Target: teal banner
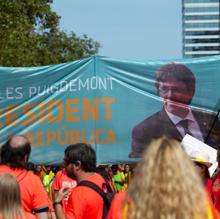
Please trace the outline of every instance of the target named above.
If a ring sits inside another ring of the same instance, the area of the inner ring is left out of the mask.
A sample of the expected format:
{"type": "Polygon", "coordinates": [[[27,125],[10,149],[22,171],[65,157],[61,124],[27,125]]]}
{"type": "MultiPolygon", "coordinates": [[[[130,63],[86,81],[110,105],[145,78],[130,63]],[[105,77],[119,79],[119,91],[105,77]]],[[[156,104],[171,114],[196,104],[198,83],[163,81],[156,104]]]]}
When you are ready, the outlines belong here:
{"type": "Polygon", "coordinates": [[[118,60],[111,58],[98,56],[94,56],[86,59],[62,64],[39,67],[16,68],[0,67],[0,141],[2,145],[11,134],[24,134],[31,140],[32,148],[31,161],[36,164],[54,164],[62,162],[64,150],[68,145],[79,142],[85,142],[91,144],[96,151],[98,164],[136,161],[152,139],[164,135],[181,141],[183,137],[187,133],[214,147],[220,145],[220,127],[217,114],[220,107],[219,101],[220,81],[220,56],[206,58],[174,60],[143,61],[118,60]]]}

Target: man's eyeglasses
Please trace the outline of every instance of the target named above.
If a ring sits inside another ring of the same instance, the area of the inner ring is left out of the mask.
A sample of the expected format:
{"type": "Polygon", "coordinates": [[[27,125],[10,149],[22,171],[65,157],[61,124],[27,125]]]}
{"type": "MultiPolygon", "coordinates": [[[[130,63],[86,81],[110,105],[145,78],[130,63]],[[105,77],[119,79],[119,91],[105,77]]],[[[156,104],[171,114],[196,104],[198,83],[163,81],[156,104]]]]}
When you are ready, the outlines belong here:
{"type": "Polygon", "coordinates": [[[207,167],[203,164],[198,162],[194,162],[194,165],[199,167],[202,168],[207,167]]]}
{"type": "Polygon", "coordinates": [[[164,86],[160,86],[159,89],[160,92],[164,94],[168,93],[169,91],[177,93],[182,93],[183,91],[183,89],[178,87],[174,87],[164,86]]]}

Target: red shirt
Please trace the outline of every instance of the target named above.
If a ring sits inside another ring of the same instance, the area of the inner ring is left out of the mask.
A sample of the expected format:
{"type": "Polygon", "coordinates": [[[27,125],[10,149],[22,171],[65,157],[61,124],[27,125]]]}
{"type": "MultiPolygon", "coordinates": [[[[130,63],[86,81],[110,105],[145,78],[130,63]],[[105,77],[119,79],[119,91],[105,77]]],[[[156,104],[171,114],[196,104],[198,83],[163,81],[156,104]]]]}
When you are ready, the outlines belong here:
{"type": "MultiPolygon", "coordinates": [[[[67,217],[73,219],[102,219],[103,209],[103,200],[102,198],[97,192],[90,188],[85,186],[77,186],[77,187],[73,189],[71,194],[70,194],[66,212],[67,217]]],[[[95,173],[94,174],[87,178],[85,180],[93,182],[101,188],[105,182],[103,178],[99,174],[95,173]]]]}
{"type": "MultiPolygon", "coordinates": [[[[122,206],[123,208],[123,203],[125,199],[126,192],[124,191],[121,192],[116,194],[113,200],[108,213],[107,218],[108,219],[120,219],[124,218],[123,211],[122,206]]],[[[207,203],[208,217],[206,218],[218,219],[218,215],[208,195],[207,196],[207,203]]],[[[126,201],[127,204],[131,203],[131,202],[130,198],[127,203],[126,201]]],[[[126,213],[128,213],[127,210],[126,213]]],[[[198,218],[200,217],[195,217],[198,218]]],[[[200,213],[199,211],[198,213],[200,213]]]]}
{"type": "Polygon", "coordinates": [[[22,208],[23,206],[24,211],[29,212],[40,210],[45,208],[45,211],[47,211],[48,205],[48,197],[46,192],[38,176],[34,175],[31,171],[28,171],[24,169],[16,168],[11,168],[8,166],[4,165],[0,165],[0,173],[8,173],[16,177],[20,187],[22,203],[22,208]]]}
{"type": "Polygon", "coordinates": [[[63,209],[64,213],[65,213],[69,197],[69,196],[71,193],[73,188],[76,187],[77,183],[76,180],[74,180],[68,177],[66,172],[64,168],[63,170],[58,171],[56,175],[52,185],[52,189],[55,191],[59,191],[60,189],[64,187],[68,187],[69,189],[69,193],[68,197],[65,198],[62,202],[63,209]]]}
{"type": "Polygon", "coordinates": [[[208,194],[211,201],[212,199],[212,195],[213,197],[212,190],[212,180],[210,179],[208,179],[205,186],[206,191],[208,194]]]}
{"type": "Polygon", "coordinates": [[[122,205],[124,201],[126,193],[125,191],[121,191],[123,192],[116,193],[113,200],[108,213],[107,218],[108,219],[121,219],[122,217],[122,205]]]}
{"type": "Polygon", "coordinates": [[[220,214],[220,173],[219,176],[218,174],[214,180],[213,178],[212,188],[212,192],[214,205],[215,207],[218,211],[220,214]]]}

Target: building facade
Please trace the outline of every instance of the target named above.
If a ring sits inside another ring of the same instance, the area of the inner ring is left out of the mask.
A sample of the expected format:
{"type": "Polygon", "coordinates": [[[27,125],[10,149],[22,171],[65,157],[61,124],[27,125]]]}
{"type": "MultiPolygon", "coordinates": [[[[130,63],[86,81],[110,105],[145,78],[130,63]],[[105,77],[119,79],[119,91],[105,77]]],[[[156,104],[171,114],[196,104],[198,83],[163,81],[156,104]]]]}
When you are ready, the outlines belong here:
{"type": "Polygon", "coordinates": [[[197,57],[215,55],[220,55],[220,0],[182,0],[182,22],[183,30],[182,28],[183,34],[183,57],[197,57]]]}

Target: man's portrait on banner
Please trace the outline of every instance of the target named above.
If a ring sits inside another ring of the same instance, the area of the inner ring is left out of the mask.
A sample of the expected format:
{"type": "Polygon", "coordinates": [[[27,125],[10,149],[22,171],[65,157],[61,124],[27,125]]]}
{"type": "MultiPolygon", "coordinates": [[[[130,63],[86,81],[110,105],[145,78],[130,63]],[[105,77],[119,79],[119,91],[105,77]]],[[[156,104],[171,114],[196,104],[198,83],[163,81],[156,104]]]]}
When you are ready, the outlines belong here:
{"type": "Polygon", "coordinates": [[[162,101],[163,106],[161,110],[145,119],[133,127],[132,132],[132,138],[131,151],[128,157],[140,157],[143,151],[151,141],[152,139],[161,137],[162,135],[182,141],[183,137],[188,134],[202,141],[215,148],[220,144],[220,121],[217,119],[210,134],[208,134],[215,120],[215,114],[205,111],[197,110],[193,109],[190,105],[195,92],[196,79],[192,71],[184,64],[172,62],[161,66],[156,72],[155,84],[158,94],[162,101]]]}

